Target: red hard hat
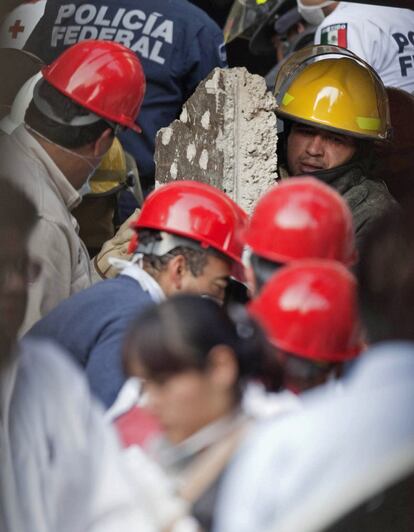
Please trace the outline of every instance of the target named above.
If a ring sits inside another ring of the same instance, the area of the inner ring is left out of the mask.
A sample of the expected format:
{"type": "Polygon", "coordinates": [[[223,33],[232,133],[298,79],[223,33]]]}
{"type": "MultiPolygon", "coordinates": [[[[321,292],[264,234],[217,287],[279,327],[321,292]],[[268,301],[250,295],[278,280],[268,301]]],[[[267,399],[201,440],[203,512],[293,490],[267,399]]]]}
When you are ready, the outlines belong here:
{"type": "Polygon", "coordinates": [[[45,80],[59,91],[78,104],[105,119],[140,132],[141,130],[135,123],[144,96],[146,83],[144,73],[139,59],[132,51],[120,44],[108,41],[88,40],[77,43],[66,50],[53,62],[41,70],[45,80]]]}
{"type": "Polygon", "coordinates": [[[317,361],[339,362],[355,358],[360,352],[363,345],[357,310],[356,291],[356,283],[352,274],[341,264],[335,261],[316,259],[309,259],[293,263],[280,269],[263,288],[261,294],[249,305],[249,311],[262,325],[272,343],[278,348],[290,354],[317,361]]]}
{"type": "Polygon", "coordinates": [[[356,259],[355,237],[351,211],[340,195],[329,186],[312,177],[295,177],[273,187],[259,200],[251,217],[245,240],[255,255],[274,262],[286,263],[296,259],[313,258],[323,258],[337,260],[348,266],[353,264],[356,259]]]}
{"type": "Polygon", "coordinates": [[[141,211],[132,227],[136,229],[148,228],[162,231],[197,241],[202,248],[212,247],[234,261],[236,268],[234,274],[237,278],[243,278],[243,266],[241,261],[244,244],[244,235],[247,224],[248,216],[234,201],[223,192],[213,186],[200,182],[183,180],[164,185],[156,189],[146,198],[141,211]]]}

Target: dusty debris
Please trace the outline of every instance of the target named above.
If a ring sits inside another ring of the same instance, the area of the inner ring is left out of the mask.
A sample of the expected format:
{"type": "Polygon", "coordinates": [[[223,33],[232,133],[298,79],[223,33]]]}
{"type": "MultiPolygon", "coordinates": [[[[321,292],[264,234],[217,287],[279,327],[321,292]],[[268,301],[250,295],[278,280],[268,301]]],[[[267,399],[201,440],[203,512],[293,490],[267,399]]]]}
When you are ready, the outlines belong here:
{"type": "Polygon", "coordinates": [[[175,120],[169,127],[161,129],[157,134],[155,158],[156,162],[156,181],[163,183],[178,179],[193,179],[209,183],[218,187],[226,192],[246,210],[250,211],[260,195],[272,185],[277,178],[277,166],[276,145],[277,141],[275,108],[276,102],[272,94],[267,91],[265,80],[260,76],[250,74],[244,67],[231,69],[216,69],[200,84],[195,92],[185,104],[179,120],[175,120]]]}

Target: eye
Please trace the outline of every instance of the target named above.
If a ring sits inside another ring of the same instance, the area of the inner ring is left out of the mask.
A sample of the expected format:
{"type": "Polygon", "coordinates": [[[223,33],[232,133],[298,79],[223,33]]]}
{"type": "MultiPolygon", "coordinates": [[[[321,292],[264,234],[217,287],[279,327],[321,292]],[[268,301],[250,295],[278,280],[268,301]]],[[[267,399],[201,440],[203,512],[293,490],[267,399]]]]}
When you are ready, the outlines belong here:
{"type": "Polygon", "coordinates": [[[163,373],[159,373],[150,375],[144,381],[144,382],[147,387],[151,387],[158,388],[162,387],[168,383],[172,376],[170,373],[163,373]]]}
{"type": "Polygon", "coordinates": [[[210,299],[221,305],[223,304],[225,299],[226,293],[226,289],[228,285],[228,281],[224,279],[221,279],[211,283],[208,293],[201,295],[206,298],[210,299]]]}
{"type": "Polygon", "coordinates": [[[352,142],[349,141],[349,139],[344,137],[340,135],[331,134],[326,137],[328,141],[334,144],[339,145],[345,146],[352,145],[352,142]]]}
{"type": "Polygon", "coordinates": [[[225,293],[225,289],[212,289],[210,293],[208,294],[203,294],[202,297],[212,300],[220,306],[224,305],[225,293]]]}
{"type": "Polygon", "coordinates": [[[299,125],[295,125],[295,131],[296,131],[303,135],[313,135],[315,134],[315,130],[305,125],[297,124],[299,125]]]}

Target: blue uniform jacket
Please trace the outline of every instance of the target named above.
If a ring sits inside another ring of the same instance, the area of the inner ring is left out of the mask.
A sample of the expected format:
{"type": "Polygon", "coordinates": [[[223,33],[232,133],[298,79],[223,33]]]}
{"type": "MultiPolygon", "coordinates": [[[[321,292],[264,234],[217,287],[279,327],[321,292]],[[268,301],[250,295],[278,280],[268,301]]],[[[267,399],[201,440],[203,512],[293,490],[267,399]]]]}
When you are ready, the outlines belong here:
{"type": "Polygon", "coordinates": [[[150,295],[142,289],[139,283],[133,278],[121,275],[116,278],[99,282],[91,287],[68,298],[32,327],[27,336],[52,339],[65,348],[84,369],[92,391],[104,404],[107,408],[112,404],[126,378],[122,369],[121,353],[126,330],[136,315],[152,302],[150,295]]]}
{"type": "Polygon", "coordinates": [[[123,133],[121,140],[124,146],[136,159],[144,189],[153,183],[155,168],[153,159],[155,136],[160,128],[168,125],[179,116],[182,106],[200,82],[216,67],[225,67],[227,63],[222,31],[206,13],[186,0],[106,0],[100,1],[70,0],[48,0],[45,13],[24,47],[48,63],[57,57],[63,50],[79,41],[87,39],[100,39],[118,41],[133,50],[141,60],[147,81],[147,89],[142,108],[137,121],[142,128],[142,135],[129,131],[123,133]]]}

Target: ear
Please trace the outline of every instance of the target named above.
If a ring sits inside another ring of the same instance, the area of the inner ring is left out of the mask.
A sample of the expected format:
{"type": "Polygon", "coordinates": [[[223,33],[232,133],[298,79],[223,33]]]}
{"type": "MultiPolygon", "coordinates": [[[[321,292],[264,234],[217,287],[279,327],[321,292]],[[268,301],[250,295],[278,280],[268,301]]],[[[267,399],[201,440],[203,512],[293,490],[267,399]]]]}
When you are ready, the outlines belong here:
{"type": "Polygon", "coordinates": [[[167,296],[169,296],[181,290],[182,288],[184,275],[187,273],[187,265],[185,257],[182,255],[177,255],[170,260],[167,264],[166,268],[161,272],[159,282],[167,296]]]}
{"type": "Polygon", "coordinates": [[[249,296],[253,298],[257,295],[257,287],[256,280],[252,266],[247,266],[249,267],[245,267],[245,272],[246,282],[248,289],[249,296]]]}
{"type": "Polygon", "coordinates": [[[94,157],[100,158],[104,156],[110,148],[113,142],[114,138],[113,131],[111,128],[106,128],[102,133],[99,138],[95,142],[93,148],[93,152],[94,157]]]}
{"type": "Polygon", "coordinates": [[[304,32],[306,28],[305,29],[305,25],[301,22],[298,22],[297,25],[297,33],[300,34],[304,32]]]}
{"type": "Polygon", "coordinates": [[[211,349],[208,355],[208,372],[212,383],[219,388],[225,390],[233,389],[237,383],[239,370],[236,355],[232,349],[225,345],[218,345],[211,349]]]}

